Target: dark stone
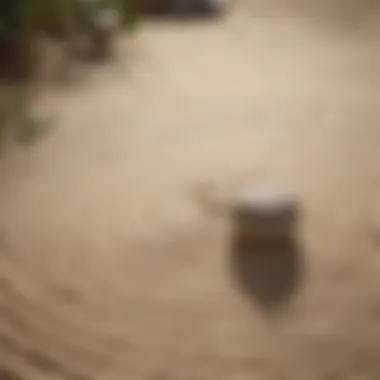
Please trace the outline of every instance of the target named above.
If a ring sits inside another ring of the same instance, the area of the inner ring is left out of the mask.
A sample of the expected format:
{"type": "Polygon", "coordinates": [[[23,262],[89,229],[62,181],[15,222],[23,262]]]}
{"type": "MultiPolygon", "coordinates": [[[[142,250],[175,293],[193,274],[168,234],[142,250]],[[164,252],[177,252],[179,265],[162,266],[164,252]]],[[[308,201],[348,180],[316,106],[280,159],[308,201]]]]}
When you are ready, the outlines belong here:
{"type": "Polygon", "coordinates": [[[248,250],[258,248],[285,246],[295,243],[297,222],[299,217],[299,208],[298,203],[293,196],[279,189],[269,186],[265,186],[261,185],[247,188],[237,197],[232,207],[233,223],[233,242],[239,250],[245,248],[248,250]]]}

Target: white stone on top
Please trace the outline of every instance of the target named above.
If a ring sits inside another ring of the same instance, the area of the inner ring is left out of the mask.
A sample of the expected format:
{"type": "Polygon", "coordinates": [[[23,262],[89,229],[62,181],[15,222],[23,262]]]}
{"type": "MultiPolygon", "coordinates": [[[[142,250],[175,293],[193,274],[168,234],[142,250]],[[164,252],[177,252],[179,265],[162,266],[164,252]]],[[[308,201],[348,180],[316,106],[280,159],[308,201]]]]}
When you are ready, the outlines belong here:
{"type": "Polygon", "coordinates": [[[271,216],[294,215],[297,210],[297,201],[293,195],[274,185],[266,183],[261,183],[249,186],[243,189],[238,195],[235,200],[234,207],[238,213],[249,214],[260,216],[271,216]]]}

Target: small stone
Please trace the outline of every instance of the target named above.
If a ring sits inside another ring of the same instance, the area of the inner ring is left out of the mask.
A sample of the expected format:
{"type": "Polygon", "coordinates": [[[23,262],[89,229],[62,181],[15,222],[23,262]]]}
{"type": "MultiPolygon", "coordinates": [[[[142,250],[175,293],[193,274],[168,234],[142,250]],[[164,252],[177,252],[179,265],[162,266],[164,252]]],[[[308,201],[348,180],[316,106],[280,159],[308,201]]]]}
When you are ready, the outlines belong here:
{"type": "Polygon", "coordinates": [[[294,240],[294,233],[299,211],[298,203],[295,197],[285,191],[274,186],[266,185],[262,184],[246,188],[238,196],[233,205],[233,212],[236,244],[240,247],[247,249],[252,249],[269,247],[288,244],[294,240]]]}

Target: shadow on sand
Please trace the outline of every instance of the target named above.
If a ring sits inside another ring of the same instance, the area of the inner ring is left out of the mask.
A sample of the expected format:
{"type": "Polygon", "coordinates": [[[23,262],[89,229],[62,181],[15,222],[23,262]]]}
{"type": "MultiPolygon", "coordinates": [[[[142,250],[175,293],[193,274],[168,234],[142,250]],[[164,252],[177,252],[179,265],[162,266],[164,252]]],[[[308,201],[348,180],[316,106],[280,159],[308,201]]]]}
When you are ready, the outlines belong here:
{"type": "Polygon", "coordinates": [[[240,290],[265,312],[270,313],[276,312],[288,305],[296,293],[300,285],[303,276],[304,268],[304,264],[300,248],[293,243],[278,248],[264,249],[252,251],[244,250],[233,243],[230,252],[230,265],[233,276],[240,290]]]}
{"type": "Polygon", "coordinates": [[[202,11],[194,10],[195,11],[183,12],[184,13],[178,12],[167,11],[163,12],[145,12],[143,16],[144,20],[156,23],[166,23],[171,22],[175,24],[179,24],[206,23],[206,24],[223,18],[224,14],[223,13],[202,11]]]}

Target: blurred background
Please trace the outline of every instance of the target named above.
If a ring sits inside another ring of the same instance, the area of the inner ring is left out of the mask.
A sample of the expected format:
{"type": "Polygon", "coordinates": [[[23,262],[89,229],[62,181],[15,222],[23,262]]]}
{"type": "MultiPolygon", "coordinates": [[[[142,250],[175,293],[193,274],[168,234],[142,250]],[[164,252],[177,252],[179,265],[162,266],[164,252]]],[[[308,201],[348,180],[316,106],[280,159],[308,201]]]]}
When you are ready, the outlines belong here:
{"type": "Polygon", "coordinates": [[[0,380],[93,380],[102,379],[171,380],[290,380],[377,380],[380,375],[380,149],[380,2],[371,0],[100,0],[2,0],[0,12],[0,380]],[[262,181],[275,182],[295,193],[301,206],[297,252],[268,256],[241,256],[231,248],[231,221],[226,210],[230,196],[243,186],[262,181]]]}

